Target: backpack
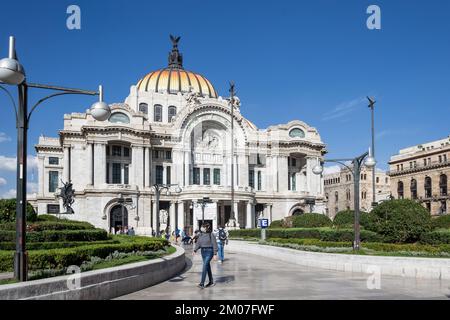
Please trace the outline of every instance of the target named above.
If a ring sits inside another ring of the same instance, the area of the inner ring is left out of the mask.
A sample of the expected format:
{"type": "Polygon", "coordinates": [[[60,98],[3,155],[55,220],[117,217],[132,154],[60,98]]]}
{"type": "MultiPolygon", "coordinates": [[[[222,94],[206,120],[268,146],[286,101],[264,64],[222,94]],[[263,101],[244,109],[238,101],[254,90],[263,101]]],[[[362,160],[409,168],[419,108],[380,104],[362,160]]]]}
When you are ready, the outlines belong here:
{"type": "Polygon", "coordinates": [[[221,241],[227,240],[227,236],[225,230],[223,229],[219,229],[219,235],[218,233],[219,239],[219,240],[223,240],[221,241]]]}

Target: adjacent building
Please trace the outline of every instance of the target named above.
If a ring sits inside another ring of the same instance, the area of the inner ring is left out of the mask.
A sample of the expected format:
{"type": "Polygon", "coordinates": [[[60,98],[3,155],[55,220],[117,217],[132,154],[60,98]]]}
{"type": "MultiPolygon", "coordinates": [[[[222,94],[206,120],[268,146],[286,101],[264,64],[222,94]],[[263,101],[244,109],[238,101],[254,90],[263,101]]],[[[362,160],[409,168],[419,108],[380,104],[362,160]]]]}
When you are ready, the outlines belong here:
{"type": "Polygon", "coordinates": [[[134,227],[138,234],[150,234],[157,228],[185,228],[192,232],[203,219],[212,223],[214,227],[232,222],[232,206],[238,228],[254,228],[259,217],[275,220],[310,210],[311,202],[315,212],[325,212],[323,178],[313,174],[312,169],[326,153],[325,145],[316,129],[299,120],[262,129],[258,128],[241,114],[241,104],[237,96],[232,107],[229,99],[221,97],[211,82],[201,74],[184,70],[182,54],[178,50],[178,39],[173,39],[173,47],[169,55],[167,67],[148,73],[135,85],[131,86],[130,93],[124,102],[111,104],[112,114],[107,122],[96,121],[88,110],[84,113],[72,113],[64,116],[64,127],[57,138],[41,137],[36,147],[39,164],[39,189],[36,200],[39,213],[60,213],[64,210],[54,195],[63,182],[72,182],[75,193],[74,214],[68,218],[87,221],[108,231],[125,226],[134,227]],[[179,185],[181,193],[175,193],[175,188],[161,194],[160,213],[156,213],[155,184],[179,185]],[[212,201],[205,209],[204,215],[197,200],[208,196],[212,201]],[[234,179],[234,203],[231,202],[231,171],[234,179]],[[131,199],[132,203],[122,206],[123,199],[131,199]],[[160,226],[156,226],[156,214],[159,214],[160,226]]]}
{"type": "MultiPolygon", "coordinates": [[[[342,167],[337,172],[324,173],[324,186],[326,201],[326,213],[330,218],[334,218],[337,212],[345,210],[354,210],[354,188],[353,175],[348,168],[342,167]]],[[[372,177],[372,170],[364,167],[361,169],[360,184],[360,210],[367,212],[372,209],[373,194],[372,177]]],[[[384,171],[377,169],[375,175],[375,201],[378,203],[389,199],[390,195],[390,179],[384,171]]]]}
{"type": "Polygon", "coordinates": [[[449,137],[439,140],[417,145],[400,150],[399,153],[391,157],[389,162],[390,168],[389,175],[391,178],[391,191],[393,196],[398,199],[412,199],[421,203],[433,215],[440,215],[449,213],[450,199],[448,189],[448,178],[450,174],[450,135],[449,137]]]}

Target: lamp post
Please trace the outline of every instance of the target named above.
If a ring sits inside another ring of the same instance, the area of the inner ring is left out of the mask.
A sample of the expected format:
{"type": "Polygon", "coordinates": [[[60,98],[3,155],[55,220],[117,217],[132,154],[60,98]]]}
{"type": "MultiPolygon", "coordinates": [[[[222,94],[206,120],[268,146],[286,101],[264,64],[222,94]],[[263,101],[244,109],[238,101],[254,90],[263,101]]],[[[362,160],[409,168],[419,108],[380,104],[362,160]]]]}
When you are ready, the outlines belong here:
{"type": "MultiPolygon", "coordinates": [[[[118,203],[121,204],[121,214],[122,230],[124,230],[125,226],[125,211],[124,213],[126,205],[127,206],[131,209],[132,209],[136,208],[134,207],[132,198],[124,198],[122,194],[120,194],[118,199],[118,203]]],[[[127,227],[128,229],[128,226],[127,227]]]]}
{"type": "Polygon", "coordinates": [[[180,188],[178,184],[154,184],[153,187],[155,191],[156,213],[156,234],[155,232],[156,237],[160,237],[160,226],[159,211],[159,207],[160,195],[162,190],[166,190],[168,191],[171,187],[176,186],[175,192],[177,193],[181,193],[182,189],[180,188]]]}
{"type": "MultiPolygon", "coordinates": [[[[374,118],[374,106],[376,102],[373,98],[367,97],[369,104],[368,106],[371,110],[371,141],[372,143],[371,148],[372,156],[375,157],[375,139],[374,118]]],[[[372,169],[372,207],[373,209],[376,205],[376,189],[375,185],[376,175],[376,170],[375,165],[372,169]]]]}
{"type": "Polygon", "coordinates": [[[110,112],[110,108],[103,100],[103,91],[100,85],[99,92],[32,83],[27,82],[24,68],[18,61],[15,48],[15,37],[9,37],[9,53],[8,57],[0,60],[0,83],[10,85],[18,86],[18,106],[15,105],[14,100],[9,92],[6,88],[2,87],[2,90],[6,91],[13,102],[16,117],[17,137],[17,177],[16,182],[17,186],[16,203],[16,250],[14,264],[15,277],[20,281],[26,281],[28,272],[26,246],[26,209],[27,201],[26,197],[27,183],[27,130],[29,126],[31,116],[35,109],[43,102],[51,98],[63,95],[73,94],[92,95],[92,96],[99,95],[99,101],[92,105],[91,110],[91,114],[96,120],[103,121],[109,118],[110,112]],[[28,88],[34,88],[58,91],[41,99],[28,111],[28,88]]]}
{"type": "Polygon", "coordinates": [[[234,228],[236,226],[236,222],[234,208],[235,189],[234,188],[234,114],[235,92],[235,84],[231,81],[229,90],[230,94],[230,100],[229,98],[231,113],[231,168],[231,213],[229,221],[229,226],[234,228]]]}
{"type": "Polygon", "coordinates": [[[213,201],[208,197],[203,197],[203,198],[198,200],[196,204],[197,206],[200,205],[202,209],[202,224],[203,224],[205,219],[204,218],[204,214],[205,208],[208,203],[212,203],[213,201]]]}
{"type": "MultiPolygon", "coordinates": [[[[331,162],[338,163],[348,168],[353,175],[354,187],[354,237],[353,250],[360,250],[360,225],[359,221],[360,217],[360,201],[359,185],[361,170],[362,166],[364,165],[369,168],[373,168],[376,164],[376,159],[371,155],[370,148],[369,151],[359,156],[352,159],[334,159],[324,160],[324,162],[331,162]],[[348,161],[351,161],[353,165],[353,168],[344,163],[348,161]]],[[[319,175],[323,173],[323,167],[320,163],[313,168],[313,173],[319,175]]]]}

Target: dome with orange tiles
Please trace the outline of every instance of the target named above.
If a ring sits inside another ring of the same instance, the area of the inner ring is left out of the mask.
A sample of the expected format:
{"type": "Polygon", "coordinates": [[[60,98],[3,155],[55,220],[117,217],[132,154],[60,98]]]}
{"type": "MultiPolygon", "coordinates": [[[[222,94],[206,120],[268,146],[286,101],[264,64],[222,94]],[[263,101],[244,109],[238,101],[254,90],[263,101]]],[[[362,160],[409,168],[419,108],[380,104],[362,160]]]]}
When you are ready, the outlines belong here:
{"type": "Polygon", "coordinates": [[[218,95],[215,89],[209,80],[203,76],[197,73],[185,70],[183,67],[183,59],[182,55],[178,50],[178,44],[180,37],[176,37],[171,36],[173,46],[172,50],[169,54],[169,67],[158,70],[149,73],[138,82],[137,87],[139,91],[148,92],[165,92],[170,94],[185,93],[191,91],[210,98],[217,98],[218,95]]]}

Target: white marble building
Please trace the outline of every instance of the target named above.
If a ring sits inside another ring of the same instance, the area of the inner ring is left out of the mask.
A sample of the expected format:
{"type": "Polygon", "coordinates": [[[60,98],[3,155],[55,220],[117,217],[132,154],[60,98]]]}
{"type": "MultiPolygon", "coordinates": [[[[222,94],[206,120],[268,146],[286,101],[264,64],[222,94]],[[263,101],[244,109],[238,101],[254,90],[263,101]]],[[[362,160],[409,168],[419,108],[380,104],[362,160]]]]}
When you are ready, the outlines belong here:
{"type": "Polygon", "coordinates": [[[183,69],[182,55],[178,50],[177,41],[173,41],[173,48],[169,55],[169,67],[149,73],[130,89],[130,93],[125,102],[111,105],[112,113],[109,121],[101,122],[94,120],[89,111],[64,115],[64,127],[57,138],[41,137],[36,147],[39,163],[39,189],[36,201],[39,214],[60,212],[64,210],[55,198],[55,192],[62,182],[72,181],[75,192],[74,214],[67,218],[87,221],[107,230],[124,225],[133,226],[138,234],[151,234],[156,228],[156,216],[154,184],[179,184],[182,193],[162,193],[160,201],[160,227],[196,229],[201,219],[201,210],[196,201],[207,195],[213,202],[205,209],[205,220],[210,220],[215,226],[229,222],[232,204],[240,228],[255,227],[258,217],[267,217],[270,221],[312,210],[306,200],[315,200],[314,212],[325,212],[322,176],[313,175],[312,169],[326,151],[317,130],[298,120],[261,130],[241,115],[240,109],[245,107],[237,98],[233,110],[234,157],[231,157],[231,110],[229,99],[220,97],[210,82],[204,76],[183,69]],[[133,205],[125,208],[123,217],[121,206],[118,201],[121,197],[133,199],[133,205]],[[231,169],[232,161],[234,166],[235,202],[231,203],[231,169]]]}

